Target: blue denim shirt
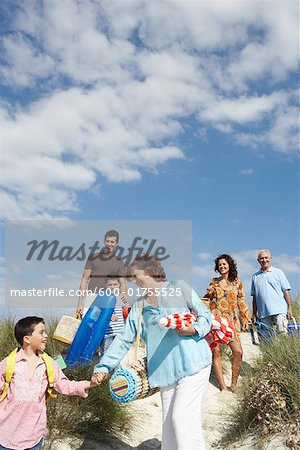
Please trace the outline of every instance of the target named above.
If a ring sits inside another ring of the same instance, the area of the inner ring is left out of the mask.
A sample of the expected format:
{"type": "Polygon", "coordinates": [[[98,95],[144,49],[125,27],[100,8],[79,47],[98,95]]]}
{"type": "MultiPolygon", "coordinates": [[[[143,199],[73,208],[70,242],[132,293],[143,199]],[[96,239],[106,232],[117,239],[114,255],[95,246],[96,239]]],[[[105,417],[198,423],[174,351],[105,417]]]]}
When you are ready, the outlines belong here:
{"type": "MultiPolygon", "coordinates": [[[[172,385],[184,377],[198,373],[203,368],[211,364],[212,360],[210,347],[203,338],[210,330],[211,324],[211,314],[205,307],[194,290],[185,281],[166,282],[162,285],[166,294],[157,296],[158,307],[154,307],[145,301],[142,317],[141,336],[146,341],[148,368],[148,378],[151,387],[166,387],[172,385]],[[178,312],[187,312],[193,310],[198,316],[198,321],[193,325],[197,332],[194,336],[182,336],[175,330],[163,328],[158,324],[158,320],[166,315],[178,312]]],[[[136,336],[138,321],[142,301],[140,297],[133,306],[122,331],[115,339],[109,349],[94,368],[94,372],[104,371],[109,372],[116,367],[127,353],[136,336]]]]}

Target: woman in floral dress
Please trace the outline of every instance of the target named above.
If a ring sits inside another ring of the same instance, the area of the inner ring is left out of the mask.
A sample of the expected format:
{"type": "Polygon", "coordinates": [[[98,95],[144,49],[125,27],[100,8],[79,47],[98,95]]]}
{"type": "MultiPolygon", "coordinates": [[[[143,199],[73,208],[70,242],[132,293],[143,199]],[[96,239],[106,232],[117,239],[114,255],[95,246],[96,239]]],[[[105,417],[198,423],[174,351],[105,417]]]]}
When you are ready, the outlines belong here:
{"type": "MultiPolygon", "coordinates": [[[[241,329],[248,330],[250,318],[250,314],[246,302],[245,295],[243,291],[242,283],[238,276],[236,264],[232,257],[226,254],[222,254],[215,259],[215,271],[219,272],[220,276],[212,279],[205,296],[211,300],[209,305],[211,312],[227,319],[234,325],[235,331],[235,340],[229,343],[232,353],[232,378],[229,390],[236,392],[237,381],[239,376],[242,363],[242,359],[243,353],[240,338],[241,329]]],[[[228,390],[224,380],[221,361],[220,350],[220,344],[213,349],[213,363],[214,371],[219,382],[221,391],[228,390]]]]}

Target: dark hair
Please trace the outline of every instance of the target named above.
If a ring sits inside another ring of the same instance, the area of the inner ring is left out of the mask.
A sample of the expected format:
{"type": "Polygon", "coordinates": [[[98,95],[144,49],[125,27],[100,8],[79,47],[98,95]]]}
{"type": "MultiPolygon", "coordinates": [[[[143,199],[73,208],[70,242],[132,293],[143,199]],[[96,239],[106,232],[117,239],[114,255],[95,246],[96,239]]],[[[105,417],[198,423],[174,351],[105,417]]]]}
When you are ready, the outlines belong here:
{"type": "Polygon", "coordinates": [[[104,239],[105,240],[109,237],[115,237],[117,241],[118,244],[119,240],[119,233],[115,230],[110,230],[106,232],[104,239]]]}
{"type": "Polygon", "coordinates": [[[221,259],[225,259],[229,265],[229,269],[228,280],[231,282],[235,281],[237,279],[238,275],[236,263],[230,255],[226,254],[221,254],[223,255],[219,255],[215,260],[215,272],[219,272],[220,273],[218,269],[218,264],[221,259]]]}
{"type": "Polygon", "coordinates": [[[40,323],[45,323],[43,318],[35,316],[29,316],[19,320],[16,324],[14,330],[15,337],[18,343],[22,346],[23,346],[23,338],[26,336],[30,336],[34,332],[35,326],[39,324],[40,323]]]}
{"type": "Polygon", "coordinates": [[[138,257],[133,261],[129,267],[129,272],[131,272],[133,268],[135,268],[139,270],[144,270],[145,274],[153,278],[157,281],[165,281],[166,279],[166,275],[163,268],[161,264],[155,257],[148,254],[145,254],[140,257],[138,257]]]}
{"type": "Polygon", "coordinates": [[[109,280],[118,280],[119,284],[120,282],[119,275],[112,273],[110,273],[106,275],[105,280],[106,284],[109,280]]]}

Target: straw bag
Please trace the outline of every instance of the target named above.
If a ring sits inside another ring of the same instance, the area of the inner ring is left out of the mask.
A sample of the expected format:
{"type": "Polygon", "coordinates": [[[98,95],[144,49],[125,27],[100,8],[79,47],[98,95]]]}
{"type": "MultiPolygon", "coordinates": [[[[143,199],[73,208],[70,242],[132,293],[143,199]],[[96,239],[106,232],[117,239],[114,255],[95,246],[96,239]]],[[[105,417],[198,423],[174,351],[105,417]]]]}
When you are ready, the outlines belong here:
{"type": "Polygon", "coordinates": [[[145,357],[137,360],[137,357],[140,339],[140,334],[142,314],[144,303],[143,301],[140,312],[138,324],[137,335],[135,345],[134,358],[132,363],[126,368],[116,370],[113,374],[110,380],[110,392],[113,399],[119,403],[128,403],[134,400],[141,399],[152,395],[160,389],[150,387],[147,375],[147,358],[145,357]]]}
{"type": "Polygon", "coordinates": [[[54,339],[58,341],[62,342],[66,344],[71,345],[79,327],[81,323],[81,320],[77,318],[70,316],[62,316],[56,328],[52,337],[54,339]]]}

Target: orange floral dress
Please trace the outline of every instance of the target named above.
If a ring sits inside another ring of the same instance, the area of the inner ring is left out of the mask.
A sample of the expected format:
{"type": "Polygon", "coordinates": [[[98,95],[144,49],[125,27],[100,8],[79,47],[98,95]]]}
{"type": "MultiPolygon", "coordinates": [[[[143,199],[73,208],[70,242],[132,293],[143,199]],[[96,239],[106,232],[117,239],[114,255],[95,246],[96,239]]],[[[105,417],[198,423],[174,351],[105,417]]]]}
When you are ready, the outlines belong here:
{"type": "Polygon", "coordinates": [[[245,296],[241,280],[237,279],[233,282],[225,289],[219,283],[221,278],[213,278],[209,286],[213,288],[213,292],[210,301],[209,307],[212,314],[216,314],[222,316],[233,323],[238,339],[241,331],[241,325],[248,324],[250,320],[250,315],[245,296]]]}

